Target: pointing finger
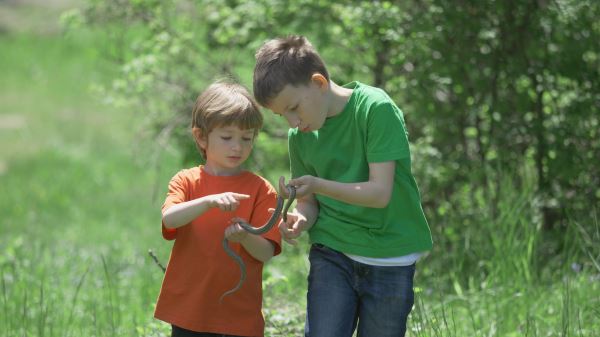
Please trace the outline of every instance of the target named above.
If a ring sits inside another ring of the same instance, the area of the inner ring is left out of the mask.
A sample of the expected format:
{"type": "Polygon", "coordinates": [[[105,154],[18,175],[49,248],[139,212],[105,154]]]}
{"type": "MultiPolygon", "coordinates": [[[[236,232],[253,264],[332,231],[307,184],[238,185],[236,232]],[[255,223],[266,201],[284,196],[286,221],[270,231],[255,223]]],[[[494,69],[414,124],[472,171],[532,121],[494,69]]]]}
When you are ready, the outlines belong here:
{"type": "Polygon", "coordinates": [[[237,204],[238,202],[236,197],[233,196],[235,195],[229,195],[226,197],[228,202],[231,204],[237,204]]]}

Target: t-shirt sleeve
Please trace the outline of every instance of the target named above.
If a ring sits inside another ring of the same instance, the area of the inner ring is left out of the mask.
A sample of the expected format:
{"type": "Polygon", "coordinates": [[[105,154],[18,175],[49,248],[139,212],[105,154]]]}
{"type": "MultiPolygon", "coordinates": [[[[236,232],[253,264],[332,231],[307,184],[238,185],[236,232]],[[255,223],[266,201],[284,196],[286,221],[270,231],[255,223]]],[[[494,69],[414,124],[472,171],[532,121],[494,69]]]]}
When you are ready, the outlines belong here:
{"type": "Polygon", "coordinates": [[[369,112],[367,122],[367,161],[371,163],[374,162],[382,162],[396,160],[410,157],[408,138],[403,117],[401,110],[389,101],[384,101],[373,105],[369,112]]]}
{"type": "MultiPolygon", "coordinates": [[[[264,181],[264,185],[260,189],[259,196],[257,197],[250,222],[255,227],[260,227],[267,223],[271,216],[271,213],[267,212],[269,208],[275,208],[277,201],[277,192],[268,182],[264,181]]],[[[268,232],[263,234],[262,236],[270,241],[274,244],[274,256],[280,254],[281,250],[281,238],[277,223],[268,232]]]]}
{"type": "Polygon", "coordinates": [[[288,150],[290,162],[291,178],[295,178],[300,177],[306,175],[314,175],[314,173],[310,173],[306,167],[304,162],[300,154],[300,149],[297,143],[297,140],[294,136],[294,130],[290,129],[288,133],[288,150]]]}
{"type": "MultiPolygon", "coordinates": [[[[163,212],[173,205],[186,201],[186,192],[188,184],[185,178],[186,176],[184,171],[182,170],[175,175],[170,181],[168,187],[167,196],[163,204],[162,208],[162,212],[163,212]]],[[[169,240],[175,240],[177,233],[177,228],[167,228],[162,222],[162,234],[164,239],[169,240]]]]}

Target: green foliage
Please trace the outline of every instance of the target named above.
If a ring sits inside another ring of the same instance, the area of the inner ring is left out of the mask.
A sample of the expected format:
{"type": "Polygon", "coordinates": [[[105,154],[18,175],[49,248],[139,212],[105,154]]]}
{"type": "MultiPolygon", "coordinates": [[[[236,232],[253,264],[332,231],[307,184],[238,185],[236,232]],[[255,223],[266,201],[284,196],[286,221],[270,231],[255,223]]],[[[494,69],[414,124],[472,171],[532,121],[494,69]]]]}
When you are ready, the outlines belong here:
{"type": "MultiPolygon", "coordinates": [[[[118,51],[117,63],[123,66],[123,74],[114,84],[117,101],[126,100],[143,113],[142,126],[152,135],[157,135],[162,146],[174,135],[179,148],[185,149],[187,161],[197,157],[184,128],[195,95],[215,76],[232,76],[246,84],[250,82],[253,52],[265,39],[292,33],[307,35],[325,57],[334,81],[345,82],[356,79],[385,88],[396,100],[405,112],[413,143],[422,144],[426,140],[428,153],[434,153],[440,166],[424,168],[428,174],[417,172],[421,177],[424,202],[437,209],[439,194],[453,195],[465,181],[486,185],[497,170],[514,171],[525,164],[535,166],[537,183],[535,192],[539,199],[545,227],[550,229],[564,220],[566,212],[581,211],[599,200],[600,172],[592,160],[600,156],[600,143],[597,136],[600,83],[599,39],[600,29],[595,19],[600,13],[600,6],[594,1],[566,2],[466,3],[459,5],[433,0],[410,3],[348,1],[341,3],[313,0],[290,2],[280,0],[171,2],[114,0],[110,1],[90,1],[86,12],[87,22],[98,25],[107,31],[116,30],[113,49],[118,51]]],[[[265,159],[285,154],[265,151],[266,145],[255,150],[254,168],[267,175],[284,170],[283,159],[265,159]]],[[[280,142],[276,129],[284,126],[267,120],[266,134],[261,143],[280,142]]],[[[431,214],[435,223],[439,214],[431,214]]]]}

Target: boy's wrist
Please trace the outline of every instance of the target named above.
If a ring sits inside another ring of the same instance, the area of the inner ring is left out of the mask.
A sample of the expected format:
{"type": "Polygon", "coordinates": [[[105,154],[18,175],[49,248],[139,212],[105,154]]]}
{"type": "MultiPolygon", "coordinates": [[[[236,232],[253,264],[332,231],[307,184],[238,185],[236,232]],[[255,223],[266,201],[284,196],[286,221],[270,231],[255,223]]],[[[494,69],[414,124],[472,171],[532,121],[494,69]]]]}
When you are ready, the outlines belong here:
{"type": "Polygon", "coordinates": [[[210,196],[203,196],[205,197],[201,197],[201,199],[199,203],[200,205],[204,205],[204,207],[208,208],[212,208],[216,206],[216,201],[215,203],[214,199],[210,198],[210,196]]]}
{"type": "Polygon", "coordinates": [[[323,179],[313,176],[313,185],[312,192],[315,194],[323,194],[322,191],[323,179]]]}
{"type": "Polygon", "coordinates": [[[300,228],[301,233],[302,232],[306,232],[311,229],[311,228],[313,224],[308,222],[306,219],[302,224],[300,228]]]}

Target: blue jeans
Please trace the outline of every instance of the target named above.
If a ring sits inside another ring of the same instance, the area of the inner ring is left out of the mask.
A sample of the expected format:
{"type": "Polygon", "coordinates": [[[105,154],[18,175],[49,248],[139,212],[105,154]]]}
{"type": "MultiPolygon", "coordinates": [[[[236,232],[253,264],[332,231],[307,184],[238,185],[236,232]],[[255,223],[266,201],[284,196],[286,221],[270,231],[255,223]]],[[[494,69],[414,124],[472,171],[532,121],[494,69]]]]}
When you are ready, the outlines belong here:
{"type": "Polygon", "coordinates": [[[405,335],[407,318],[414,303],[413,280],[416,265],[401,267],[384,267],[367,265],[354,261],[343,254],[320,244],[313,244],[309,253],[310,271],[308,279],[307,310],[305,337],[351,337],[358,324],[358,337],[396,337],[405,335]]]}

